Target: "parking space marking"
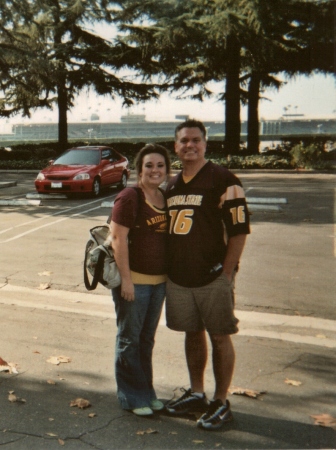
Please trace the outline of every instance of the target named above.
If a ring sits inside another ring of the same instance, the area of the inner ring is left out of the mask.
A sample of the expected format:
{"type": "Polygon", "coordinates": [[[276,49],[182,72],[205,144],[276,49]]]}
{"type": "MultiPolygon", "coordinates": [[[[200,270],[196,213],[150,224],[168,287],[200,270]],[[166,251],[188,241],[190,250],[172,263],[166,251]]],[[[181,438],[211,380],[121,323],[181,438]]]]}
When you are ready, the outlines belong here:
{"type": "MultiPolygon", "coordinates": [[[[62,218],[57,220],[31,229],[17,235],[13,237],[0,241],[0,244],[2,244],[13,241],[40,230],[41,229],[46,227],[51,226],[82,214],[85,214],[91,211],[96,210],[101,208],[100,204],[99,206],[94,207],[87,210],[81,211],[75,214],[71,214],[70,216],[62,218]]],[[[101,198],[90,202],[72,207],[67,209],[63,209],[55,213],[46,215],[46,216],[13,226],[13,227],[1,231],[0,234],[10,231],[16,228],[24,226],[29,225],[38,221],[45,220],[51,217],[58,215],[80,208],[100,202],[101,202],[101,198]]]]}
{"type": "Polygon", "coordinates": [[[49,223],[39,226],[20,234],[6,240],[0,241],[0,244],[6,243],[15,240],[20,239],[20,238],[46,227],[55,225],[56,224],[70,219],[71,218],[84,214],[97,209],[100,209],[100,205],[95,207],[88,210],[82,211],[78,213],[70,215],[70,216],[62,218],[53,222],[49,223]]]}
{"type": "Polygon", "coordinates": [[[33,219],[33,220],[15,225],[13,227],[0,231],[0,234],[2,234],[20,227],[26,226],[39,221],[45,220],[51,217],[62,214],[65,212],[71,211],[80,208],[81,208],[98,202],[102,200],[96,200],[80,205],[79,205],[69,208],[63,209],[54,213],[46,215],[42,217],[33,219]]]}

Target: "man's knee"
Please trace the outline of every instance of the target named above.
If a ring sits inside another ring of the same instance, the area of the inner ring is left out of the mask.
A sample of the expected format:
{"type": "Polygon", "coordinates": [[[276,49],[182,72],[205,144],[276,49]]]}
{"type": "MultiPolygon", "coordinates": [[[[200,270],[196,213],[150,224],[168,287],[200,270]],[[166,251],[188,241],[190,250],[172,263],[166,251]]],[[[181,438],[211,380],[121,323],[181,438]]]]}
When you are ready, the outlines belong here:
{"type": "Polygon", "coordinates": [[[210,334],[210,338],[213,348],[218,349],[226,349],[233,348],[232,339],[231,341],[231,336],[226,334],[210,334]]]}

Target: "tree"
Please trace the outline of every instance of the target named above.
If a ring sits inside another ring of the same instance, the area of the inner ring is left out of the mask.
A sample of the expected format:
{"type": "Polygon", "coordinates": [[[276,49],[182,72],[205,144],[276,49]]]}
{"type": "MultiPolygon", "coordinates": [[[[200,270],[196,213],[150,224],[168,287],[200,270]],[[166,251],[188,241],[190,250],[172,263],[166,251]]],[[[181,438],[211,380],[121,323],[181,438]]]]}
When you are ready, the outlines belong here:
{"type": "Polygon", "coordinates": [[[295,0],[280,0],[275,3],[271,3],[267,1],[259,1],[258,6],[254,13],[254,20],[258,20],[259,25],[258,32],[250,35],[245,44],[246,54],[244,65],[244,75],[241,80],[248,85],[247,99],[248,107],[248,132],[247,145],[250,152],[257,153],[259,149],[259,120],[258,107],[261,94],[265,87],[274,87],[278,90],[283,83],[276,78],[277,74],[282,74],[286,77],[293,77],[299,74],[309,75],[316,72],[332,73],[334,69],[334,35],[333,12],[336,2],[332,0],[313,1],[295,0]]]}
{"type": "Polygon", "coordinates": [[[135,101],[145,100],[157,95],[153,87],[137,81],[129,81],[124,77],[115,75],[122,66],[119,56],[120,55],[113,43],[89,31],[89,26],[104,21],[111,21],[111,15],[107,0],[36,0],[27,2],[28,10],[23,12],[21,20],[13,21],[9,20],[4,25],[8,33],[2,36],[0,48],[4,49],[10,44],[10,51],[3,53],[6,67],[13,66],[11,72],[2,69],[3,81],[1,88],[5,93],[0,110],[1,115],[10,115],[22,110],[24,115],[29,115],[30,109],[42,106],[51,107],[53,103],[57,103],[59,114],[59,144],[63,146],[67,145],[67,112],[72,106],[76,94],[86,87],[92,88],[100,95],[122,96],[125,104],[130,105],[135,101]],[[23,19],[29,15],[31,19],[28,25],[23,19]],[[26,55],[23,61],[19,59],[25,50],[26,55]]]}
{"type": "Polygon", "coordinates": [[[247,25],[247,13],[254,3],[248,0],[204,0],[166,1],[161,3],[159,9],[153,0],[149,0],[142,4],[137,1],[129,0],[120,2],[120,14],[118,21],[121,31],[127,35],[120,38],[125,46],[149,47],[152,59],[152,64],[147,65],[142,69],[147,76],[160,75],[163,79],[163,89],[181,93],[178,98],[189,92],[189,97],[200,100],[212,94],[208,87],[210,81],[225,81],[225,91],[219,98],[225,101],[225,152],[238,153],[240,146],[240,100],[241,92],[240,85],[241,55],[244,35],[247,25]]]}
{"type": "Polygon", "coordinates": [[[0,13],[0,72],[1,70],[0,89],[7,95],[0,99],[0,115],[8,117],[12,114],[22,110],[27,115],[31,106],[46,106],[45,101],[38,96],[40,89],[40,81],[36,74],[36,65],[32,64],[29,71],[26,70],[34,56],[39,68],[43,67],[43,60],[39,59],[40,51],[37,42],[33,47],[31,53],[27,47],[27,43],[30,39],[27,33],[28,27],[32,19],[32,15],[28,1],[2,1],[0,13]]]}
{"type": "Polygon", "coordinates": [[[259,118],[258,107],[262,92],[267,87],[281,88],[282,82],[277,79],[277,75],[284,72],[293,77],[297,73],[308,73],[315,69],[320,70],[327,64],[323,59],[324,51],[328,51],[327,65],[332,65],[332,55],[333,39],[332,27],[328,26],[328,43],[323,43],[323,22],[327,19],[325,13],[321,13],[329,3],[329,17],[328,22],[332,22],[333,15],[330,6],[335,0],[280,0],[273,2],[266,0],[251,1],[207,0],[162,1],[159,9],[155,1],[140,2],[136,0],[126,0],[119,3],[120,16],[116,18],[122,31],[121,44],[127,53],[127,49],[142,48],[147,56],[146,62],[141,69],[147,76],[161,75],[163,89],[181,93],[178,98],[189,93],[189,97],[201,100],[212,93],[207,87],[209,81],[225,81],[225,90],[218,98],[225,101],[225,151],[235,153],[239,152],[240,130],[240,101],[248,103],[248,147],[251,152],[259,152],[259,118]]]}

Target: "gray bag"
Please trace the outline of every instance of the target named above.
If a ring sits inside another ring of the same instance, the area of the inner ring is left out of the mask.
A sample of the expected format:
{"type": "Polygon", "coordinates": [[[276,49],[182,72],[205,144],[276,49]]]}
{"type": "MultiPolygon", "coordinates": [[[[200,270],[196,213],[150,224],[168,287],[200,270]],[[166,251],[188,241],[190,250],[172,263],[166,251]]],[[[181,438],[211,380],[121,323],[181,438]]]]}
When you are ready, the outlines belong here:
{"type": "Polygon", "coordinates": [[[84,281],[86,289],[90,291],[96,289],[99,282],[108,289],[115,288],[121,284],[121,277],[115,261],[113,251],[110,240],[110,231],[108,225],[101,225],[90,229],[90,234],[91,236],[86,245],[84,263],[84,281]],[[88,271],[93,277],[91,284],[89,280],[88,271]]]}

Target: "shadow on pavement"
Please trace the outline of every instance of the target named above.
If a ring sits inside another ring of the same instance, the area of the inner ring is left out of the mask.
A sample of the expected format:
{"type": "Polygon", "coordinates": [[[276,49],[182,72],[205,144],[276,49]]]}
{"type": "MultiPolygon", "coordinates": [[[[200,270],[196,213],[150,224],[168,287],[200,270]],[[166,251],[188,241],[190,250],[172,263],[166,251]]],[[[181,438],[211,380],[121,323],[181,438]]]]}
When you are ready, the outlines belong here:
{"type": "MultiPolygon", "coordinates": [[[[336,434],[334,430],[298,422],[291,415],[291,407],[288,406],[288,420],[277,417],[276,410],[272,418],[268,413],[269,405],[261,416],[261,401],[247,400],[249,408],[244,408],[244,402],[235,405],[234,412],[235,420],[219,431],[211,432],[197,429],[195,425],[195,416],[173,417],[163,414],[155,414],[154,417],[143,419],[119,408],[115,393],[110,389],[107,393],[99,387],[106,384],[108,378],[100,375],[94,376],[88,372],[72,372],[71,379],[77,379],[77,383],[54,377],[56,384],[48,384],[48,380],[38,380],[29,378],[22,374],[18,375],[0,374],[1,413],[0,418],[0,444],[7,449],[56,449],[62,445],[69,449],[97,448],[106,450],[115,449],[133,449],[137,448],[156,449],[226,448],[271,449],[302,449],[333,448],[336,434]],[[83,410],[69,406],[70,401],[78,397],[88,399],[92,406],[83,410]],[[25,399],[25,403],[18,402],[12,403],[7,400],[8,393],[13,391],[19,397],[25,399]],[[252,404],[256,406],[256,410],[251,409],[252,404]]],[[[279,396],[280,403],[288,402],[288,398],[279,396]]]]}

